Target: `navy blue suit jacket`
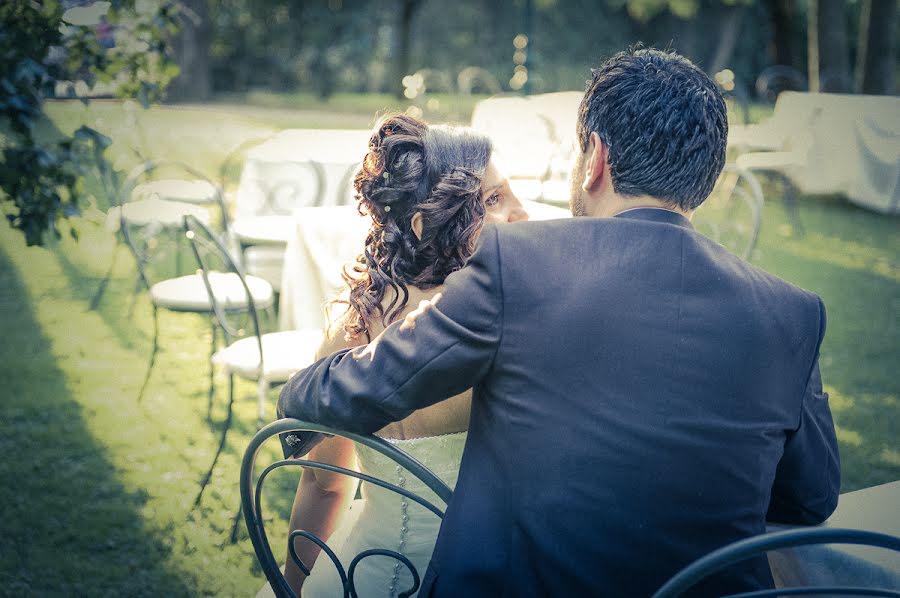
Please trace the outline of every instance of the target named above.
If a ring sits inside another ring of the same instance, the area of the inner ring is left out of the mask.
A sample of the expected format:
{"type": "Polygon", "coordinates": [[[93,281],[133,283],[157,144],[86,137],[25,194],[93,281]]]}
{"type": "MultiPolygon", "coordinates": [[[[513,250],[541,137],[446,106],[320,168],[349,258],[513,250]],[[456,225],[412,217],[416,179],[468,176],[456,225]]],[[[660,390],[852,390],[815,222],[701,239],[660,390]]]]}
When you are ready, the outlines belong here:
{"type": "MultiPolygon", "coordinates": [[[[832,420],[816,362],[825,327],[825,312],[820,299],[740,260],[694,230],[686,218],[664,209],[635,209],[611,219],[581,218],[486,227],[469,265],[449,277],[440,301],[416,316],[413,327],[394,324],[368,346],[333,354],[294,376],[280,394],[279,414],[368,434],[421,408],[474,386],[470,427],[455,494],[448,508],[420,596],[647,596],[687,563],[731,541],[765,531],[765,521],[818,524],[835,509],[839,486],[839,461],[832,420]]],[[[697,591],[704,596],[769,586],[772,581],[764,558],[723,572],[697,591]]]]}

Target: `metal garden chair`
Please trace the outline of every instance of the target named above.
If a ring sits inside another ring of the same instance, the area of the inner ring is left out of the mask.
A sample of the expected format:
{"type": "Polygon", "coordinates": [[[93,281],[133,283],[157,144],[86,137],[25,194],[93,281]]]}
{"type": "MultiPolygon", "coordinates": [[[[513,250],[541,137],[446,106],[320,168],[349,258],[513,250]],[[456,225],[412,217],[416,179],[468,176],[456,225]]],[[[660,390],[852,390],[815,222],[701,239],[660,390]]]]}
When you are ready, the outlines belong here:
{"type": "MultiPolygon", "coordinates": [[[[302,459],[279,460],[266,467],[254,482],[254,467],[261,448],[266,441],[280,434],[295,432],[312,432],[343,437],[374,450],[395,462],[410,475],[418,479],[446,505],[452,496],[452,490],[439,478],[419,462],[395,446],[375,436],[362,436],[295,419],[282,419],[268,425],[256,434],[245,451],[240,472],[240,488],[243,514],[249,535],[258,559],[275,595],[281,598],[290,598],[295,596],[286,581],[272,552],[264,525],[265,519],[261,504],[263,484],[273,471],[287,467],[321,469],[346,475],[395,493],[431,512],[438,518],[443,519],[443,509],[400,486],[351,470],[324,463],[302,459]]],[[[422,572],[417,571],[410,561],[394,550],[379,548],[367,549],[355,556],[346,568],[323,540],[304,530],[291,530],[287,540],[291,557],[306,575],[310,570],[298,557],[294,548],[294,539],[302,537],[321,547],[320,559],[328,557],[336,568],[343,584],[343,597],[356,597],[354,574],[360,561],[371,556],[392,557],[409,569],[413,582],[411,587],[397,595],[406,598],[419,590],[422,572]]]]}
{"type": "MultiPolygon", "coordinates": [[[[148,160],[134,168],[118,190],[119,204],[110,210],[107,216],[107,226],[119,234],[135,260],[137,271],[135,291],[130,310],[134,308],[138,292],[143,287],[149,292],[154,320],[153,344],[147,370],[137,400],[143,397],[154,366],[159,347],[159,307],[170,311],[212,315],[212,307],[201,279],[197,274],[182,276],[181,248],[183,244],[182,229],[183,218],[187,215],[207,221],[211,219],[206,209],[197,204],[210,203],[218,207],[223,226],[228,227],[227,213],[220,189],[199,171],[186,164],[169,160],[148,160]],[[160,171],[179,171],[188,175],[189,179],[153,179],[160,171]]],[[[259,302],[272,302],[272,290],[255,285],[259,302]]],[[[115,263],[115,252],[108,273],[92,303],[93,308],[98,304],[115,263]]]]}
{"type": "MultiPolygon", "coordinates": [[[[800,546],[835,543],[873,546],[900,552],[900,537],[882,533],[868,531],[832,528],[802,528],[768,533],[738,541],[721,548],[699,559],[676,574],[655,593],[653,598],[673,598],[684,595],[700,581],[728,566],[756,556],[762,555],[769,551],[800,546]]],[[[756,591],[734,594],[732,598],[766,597],[808,595],[847,596],[877,596],[900,597],[900,588],[879,588],[852,586],[805,586],[756,591]]]]}
{"type": "MultiPolygon", "coordinates": [[[[270,333],[262,333],[258,310],[272,307],[272,289],[264,280],[246,275],[209,227],[194,216],[189,215],[184,218],[184,229],[200,269],[198,275],[214,318],[214,327],[221,328],[226,346],[211,354],[211,367],[221,366],[227,371],[229,379],[229,392],[226,421],[213,463],[203,481],[195,505],[199,502],[219,455],[224,447],[227,433],[231,423],[234,398],[234,376],[256,381],[259,422],[264,421],[269,392],[272,386],[285,383],[293,373],[312,364],[323,334],[318,330],[294,330],[270,333]]],[[[210,379],[210,397],[214,392],[213,378],[210,379]]]]}
{"type": "Polygon", "coordinates": [[[761,187],[757,179],[751,172],[731,164],[726,165],[712,193],[697,211],[694,220],[696,228],[737,255],[748,260],[757,242],[761,226],[761,217],[764,199],[761,187]]]}
{"type": "Polygon", "coordinates": [[[253,152],[278,136],[274,134],[240,146],[226,158],[221,170],[223,181],[238,160],[242,157],[246,162],[240,176],[240,182],[234,196],[234,218],[231,229],[235,246],[239,249],[241,264],[246,272],[265,279],[278,291],[281,283],[284,250],[295,230],[293,215],[295,210],[300,207],[322,205],[325,196],[326,178],[324,167],[318,162],[311,160],[270,164],[253,158],[253,152]]]}

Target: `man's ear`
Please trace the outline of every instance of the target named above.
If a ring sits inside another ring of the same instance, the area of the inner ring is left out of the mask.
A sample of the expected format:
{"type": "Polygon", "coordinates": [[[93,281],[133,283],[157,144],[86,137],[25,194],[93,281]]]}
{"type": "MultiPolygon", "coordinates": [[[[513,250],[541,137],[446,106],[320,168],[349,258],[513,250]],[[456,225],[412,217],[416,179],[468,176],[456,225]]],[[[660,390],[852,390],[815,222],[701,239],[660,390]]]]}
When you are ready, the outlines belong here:
{"type": "Polygon", "coordinates": [[[412,231],[416,235],[417,239],[421,240],[422,235],[423,231],[423,218],[421,212],[417,212],[412,216],[410,224],[412,231]]]}
{"type": "Polygon", "coordinates": [[[583,190],[590,193],[598,190],[600,185],[604,184],[608,174],[607,162],[608,154],[608,147],[603,142],[596,132],[591,132],[588,142],[587,154],[584,172],[584,178],[581,184],[583,190]]]}

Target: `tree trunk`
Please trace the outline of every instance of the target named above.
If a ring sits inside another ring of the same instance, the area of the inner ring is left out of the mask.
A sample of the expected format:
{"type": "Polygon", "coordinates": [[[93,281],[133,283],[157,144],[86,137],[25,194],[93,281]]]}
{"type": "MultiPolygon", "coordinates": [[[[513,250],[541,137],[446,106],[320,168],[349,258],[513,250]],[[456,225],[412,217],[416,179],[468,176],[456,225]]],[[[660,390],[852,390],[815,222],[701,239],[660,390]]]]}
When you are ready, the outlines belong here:
{"type": "Polygon", "coordinates": [[[818,0],[818,33],[820,90],[827,92],[850,92],[852,87],[852,79],[850,75],[849,51],[847,31],[846,0],[818,0]]]}
{"type": "Polygon", "coordinates": [[[896,36],[898,13],[897,0],[862,0],[856,72],[856,91],[867,94],[888,95],[895,93],[894,81],[897,44],[896,36]]]}
{"type": "Polygon", "coordinates": [[[410,62],[412,21],[416,11],[421,4],[421,0],[401,0],[401,5],[399,27],[398,31],[399,39],[399,44],[397,60],[397,68],[395,78],[392,85],[398,98],[404,99],[404,87],[402,84],[402,78],[410,73],[410,62]]]}
{"type": "Polygon", "coordinates": [[[180,69],[180,73],[170,86],[169,97],[177,101],[201,101],[209,98],[211,90],[209,47],[212,33],[209,20],[209,12],[206,0],[182,0],[185,10],[180,31],[173,44],[176,61],[180,69]]]}
{"type": "Polygon", "coordinates": [[[819,0],[809,0],[807,12],[807,50],[808,84],[810,92],[819,92],[819,47],[818,18],[819,0]]]}
{"type": "Polygon", "coordinates": [[[792,25],[793,15],[793,0],[766,0],[773,28],[773,51],[771,55],[772,64],[791,66],[795,65],[794,55],[792,25]]]}
{"type": "Polygon", "coordinates": [[[729,7],[721,16],[720,24],[718,28],[721,32],[716,47],[709,64],[708,73],[712,75],[727,67],[732,58],[745,11],[745,7],[729,7]]]}

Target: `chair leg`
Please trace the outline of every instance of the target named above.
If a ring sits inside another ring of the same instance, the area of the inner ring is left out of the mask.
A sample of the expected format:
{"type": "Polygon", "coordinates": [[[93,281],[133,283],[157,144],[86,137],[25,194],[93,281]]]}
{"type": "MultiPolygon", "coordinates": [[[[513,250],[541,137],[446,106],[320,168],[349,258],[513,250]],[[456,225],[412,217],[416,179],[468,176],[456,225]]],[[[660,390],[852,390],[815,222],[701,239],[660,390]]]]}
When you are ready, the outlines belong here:
{"type": "Polygon", "coordinates": [[[234,375],[229,372],[229,398],[227,406],[227,413],[219,443],[212,462],[201,480],[200,488],[196,496],[188,515],[201,504],[202,496],[211,479],[214,469],[221,454],[225,446],[228,432],[230,428],[232,420],[234,396],[234,375]]]}
{"type": "Polygon", "coordinates": [[[132,294],[131,301],[127,314],[128,319],[132,318],[137,300],[142,284],[142,279],[139,273],[136,279],[134,289],[132,294]]]}
{"type": "Polygon", "coordinates": [[[270,387],[268,381],[262,376],[260,376],[257,382],[258,388],[257,387],[258,399],[258,421],[260,426],[265,423],[265,419],[266,403],[268,399],[268,392],[270,387]]]}
{"type": "Polygon", "coordinates": [[[112,274],[115,267],[118,255],[119,244],[117,243],[113,249],[113,253],[110,264],[104,277],[101,281],[96,291],[89,304],[89,310],[94,311],[99,307],[99,305],[111,279],[112,274]]]}
{"type": "Polygon", "coordinates": [[[237,542],[242,512],[242,506],[243,505],[239,504],[237,511],[233,519],[231,531],[230,536],[230,540],[231,544],[235,544],[237,542]]]}
{"type": "Polygon", "coordinates": [[[276,292],[275,294],[275,298],[272,305],[271,305],[266,309],[267,317],[269,324],[270,330],[275,331],[279,330],[278,323],[278,313],[277,311],[280,300],[280,293],[276,292]]]}
{"type": "Polygon", "coordinates": [[[139,404],[141,403],[147,387],[155,362],[159,347],[158,340],[159,331],[158,314],[158,309],[156,305],[152,303],[154,328],[153,339],[153,344],[147,370],[138,394],[137,401],[139,404]]]}
{"type": "Polygon", "coordinates": [[[805,230],[800,219],[797,203],[797,194],[796,189],[787,176],[781,175],[783,190],[783,202],[784,208],[793,228],[797,232],[797,236],[801,238],[805,236],[805,230]]]}
{"type": "Polygon", "coordinates": [[[215,354],[217,346],[217,326],[214,318],[211,317],[211,338],[212,336],[210,355],[210,372],[208,396],[207,415],[207,421],[211,421],[211,412],[215,390],[214,381],[215,368],[213,362],[213,357],[215,354]]]}

